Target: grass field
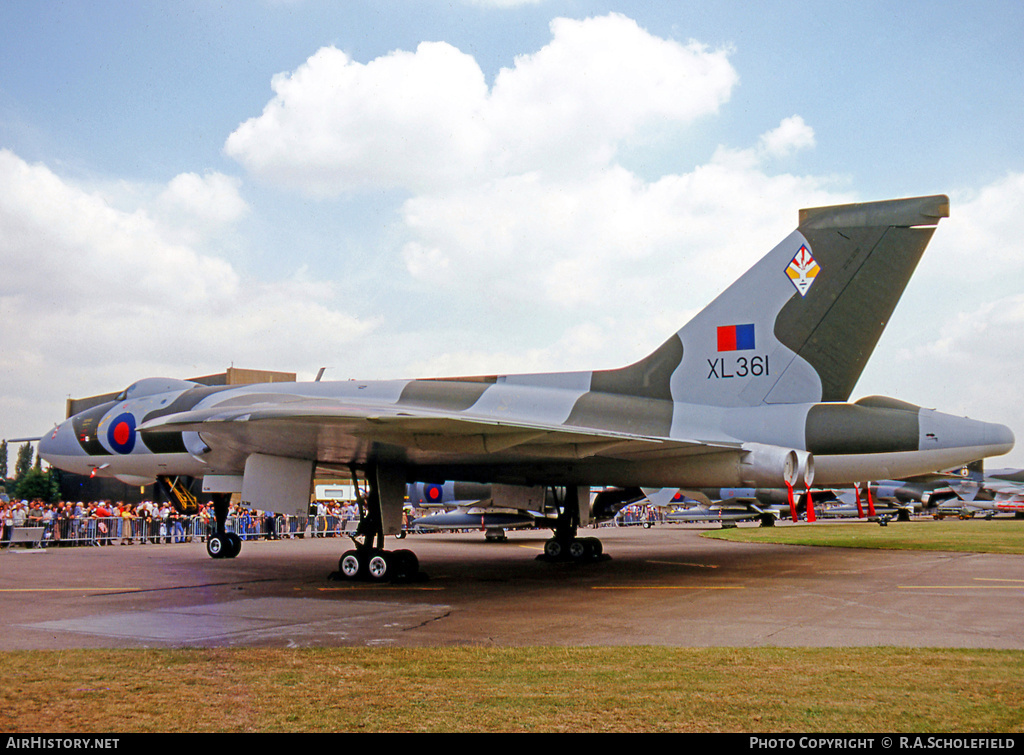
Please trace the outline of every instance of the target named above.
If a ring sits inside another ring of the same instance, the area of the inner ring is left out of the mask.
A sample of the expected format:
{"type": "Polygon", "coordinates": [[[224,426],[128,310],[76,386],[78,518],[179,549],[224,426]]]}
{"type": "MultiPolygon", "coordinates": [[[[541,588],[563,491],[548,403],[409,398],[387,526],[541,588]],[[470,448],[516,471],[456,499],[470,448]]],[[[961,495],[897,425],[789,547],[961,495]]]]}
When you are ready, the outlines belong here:
{"type": "MultiPolygon", "coordinates": [[[[561,647],[499,648],[445,647],[416,649],[372,648],[290,649],[86,650],[5,653],[0,664],[0,732],[563,732],[1024,732],[1024,651],[911,648],[769,648],[561,647]]],[[[865,522],[710,531],[707,536],[749,541],[869,548],[896,548],[1009,553],[1024,553],[1024,521],[926,521],[881,526],[865,522]]]]}
{"type": "Polygon", "coordinates": [[[1024,651],[870,648],[832,649],[584,647],[580,648],[281,649],[19,652],[4,654],[0,703],[0,731],[123,732],[789,732],[1024,732],[1024,651]]]}
{"type": "Polygon", "coordinates": [[[1024,554],[1024,521],[1010,519],[990,520],[944,520],[918,519],[911,522],[890,522],[885,528],[873,522],[825,522],[813,525],[766,527],[745,527],[710,531],[704,536],[733,541],[882,549],[927,550],[1024,554]]]}

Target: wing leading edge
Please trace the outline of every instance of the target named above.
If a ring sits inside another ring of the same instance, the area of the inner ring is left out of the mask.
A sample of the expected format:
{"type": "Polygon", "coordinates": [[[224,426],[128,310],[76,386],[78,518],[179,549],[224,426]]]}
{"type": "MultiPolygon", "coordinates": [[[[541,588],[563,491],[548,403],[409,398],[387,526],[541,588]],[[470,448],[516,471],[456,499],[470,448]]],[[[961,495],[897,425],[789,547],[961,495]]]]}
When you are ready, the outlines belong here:
{"type": "Polygon", "coordinates": [[[209,449],[211,469],[227,472],[241,469],[248,454],[259,453],[315,459],[319,463],[335,465],[359,465],[371,462],[377,448],[389,447],[391,457],[416,466],[484,466],[491,475],[498,464],[517,468],[518,472],[536,462],[596,461],[601,463],[650,461],[711,453],[739,452],[739,441],[668,438],[534,421],[477,416],[464,412],[386,405],[359,405],[352,403],[299,400],[285,395],[276,403],[264,395],[251,405],[214,406],[164,416],[144,422],[138,429],[145,436],[167,433],[198,433],[209,449]]]}

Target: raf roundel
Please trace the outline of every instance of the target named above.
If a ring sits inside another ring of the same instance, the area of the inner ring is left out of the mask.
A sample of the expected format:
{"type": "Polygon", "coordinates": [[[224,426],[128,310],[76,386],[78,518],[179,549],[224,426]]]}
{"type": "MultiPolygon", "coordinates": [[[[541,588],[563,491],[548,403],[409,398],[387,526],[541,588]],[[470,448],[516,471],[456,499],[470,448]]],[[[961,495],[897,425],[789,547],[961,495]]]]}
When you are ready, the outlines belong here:
{"type": "Polygon", "coordinates": [[[134,416],[130,413],[123,413],[114,419],[110,424],[107,435],[107,439],[111,447],[115,452],[123,454],[131,453],[134,447],[136,438],[136,425],[134,416]]]}
{"type": "Polygon", "coordinates": [[[425,498],[432,502],[439,502],[443,496],[443,490],[440,485],[433,484],[425,486],[425,498]]]}

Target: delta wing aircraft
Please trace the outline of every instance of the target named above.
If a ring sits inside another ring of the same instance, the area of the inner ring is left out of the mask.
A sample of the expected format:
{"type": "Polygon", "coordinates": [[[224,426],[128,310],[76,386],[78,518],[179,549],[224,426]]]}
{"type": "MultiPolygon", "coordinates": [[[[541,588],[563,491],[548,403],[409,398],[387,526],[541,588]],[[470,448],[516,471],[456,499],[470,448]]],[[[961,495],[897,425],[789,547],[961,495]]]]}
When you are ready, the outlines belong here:
{"type": "Polygon", "coordinates": [[[507,540],[506,530],[543,526],[547,518],[544,512],[548,505],[557,503],[549,490],[544,498],[517,500],[515,509],[500,507],[495,503],[510,501],[510,492],[497,485],[448,481],[442,484],[428,483],[416,483],[408,485],[407,502],[413,508],[439,509],[413,519],[409,524],[412,532],[474,529],[484,531],[487,542],[502,542],[507,540]]]}
{"type": "Polygon", "coordinates": [[[785,487],[813,473],[817,485],[835,486],[863,480],[900,478],[1008,452],[1015,441],[1008,427],[948,415],[889,398],[848,399],[938,223],[949,211],[945,195],[800,210],[798,228],[650,355],[627,367],[595,371],[441,379],[327,382],[209,387],[175,379],[153,378],[136,381],[113,401],[68,418],[40,442],[40,453],[50,464],[76,473],[110,475],[135,483],[176,476],[203,477],[204,490],[214,494],[217,529],[207,542],[210,556],[236,555],[241,543],[224,529],[230,493],[240,493],[243,504],[283,513],[306,512],[315,468],[350,469],[366,482],[367,492],[355,548],[341,556],[340,569],[345,576],[383,578],[418,568],[409,551],[386,552],[383,537],[399,533],[407,482],[456,480],[501,484],[509,503],[543,496],[547,487],[559,491],[559,518],[545,553],[583,558],[601,552],[597,538],[577,538],[577,528],[589,521],[588,488],[785,487]]]}

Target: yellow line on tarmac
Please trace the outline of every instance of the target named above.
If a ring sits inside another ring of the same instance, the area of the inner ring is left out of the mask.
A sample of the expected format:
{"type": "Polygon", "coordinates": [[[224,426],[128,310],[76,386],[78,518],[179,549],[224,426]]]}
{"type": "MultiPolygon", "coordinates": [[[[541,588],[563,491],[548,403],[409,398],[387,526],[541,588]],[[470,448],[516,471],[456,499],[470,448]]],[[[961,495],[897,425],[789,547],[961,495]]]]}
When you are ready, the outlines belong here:
{"type": "Polygon", "coordinates": [[[1018,585],[899,585],[897,589],[920,589],[924,590],[933,589],[946,589],[969,590],[978,589],[978,590],[1001,589],[1019,590],[1024,588],[1024,584],[1018,585]]]}
{"type": "Polygon", "coordinates": [[[596,590],[742,590],[747,588],[744,586],[657,586],[659,585],[646,586],[597,586],[590,588],[596,590]]]}

